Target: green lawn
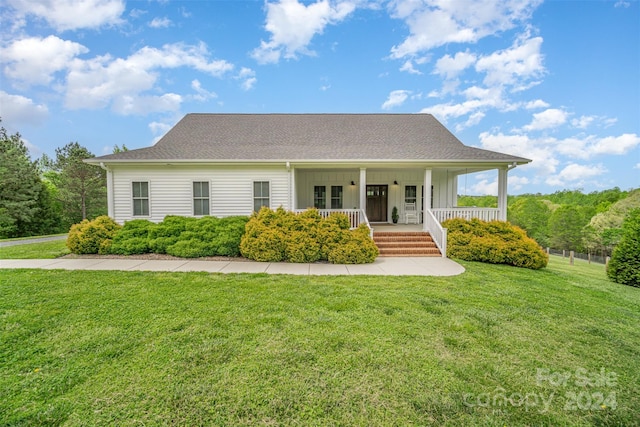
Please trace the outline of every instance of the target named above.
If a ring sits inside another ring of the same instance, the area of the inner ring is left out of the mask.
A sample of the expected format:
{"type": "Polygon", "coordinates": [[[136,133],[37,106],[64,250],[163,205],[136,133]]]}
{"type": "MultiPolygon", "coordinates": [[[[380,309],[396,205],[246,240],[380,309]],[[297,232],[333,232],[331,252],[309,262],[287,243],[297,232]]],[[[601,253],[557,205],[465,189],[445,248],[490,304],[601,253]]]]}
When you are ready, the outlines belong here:
{"type": "Polygon", "coordinates": [[[66,245],[65,239],[45,242],[24,244],[5,247],[0,247],[0,259],[50,259],[57,258],[70,252],[66,245]]]}
{"type": "Polygon", "coordinates": [[[458,277],[321,277],[179,273],[0,270],[0,425],[147,425],[318,425],[404,426],[408,425],[495,426],[534,425],[637,425],[640,397],[640,289],[610,283],[605,278],[603,266],[552,258],[549,268],[538,271],[464,262],[467,272],[458,277]]]}

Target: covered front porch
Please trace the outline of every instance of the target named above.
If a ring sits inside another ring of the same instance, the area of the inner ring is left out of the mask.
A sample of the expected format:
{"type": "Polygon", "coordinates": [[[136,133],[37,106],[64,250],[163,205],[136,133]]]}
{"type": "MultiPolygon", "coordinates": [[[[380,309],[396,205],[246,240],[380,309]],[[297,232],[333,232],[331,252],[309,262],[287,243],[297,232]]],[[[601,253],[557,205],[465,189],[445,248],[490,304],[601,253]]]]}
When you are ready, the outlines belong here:
{"type": "Polygon", "coordinates": [[[478,218],[484,220],[506,220],[507,176],[510,165],[466,164],[435,167],[420,164],[370,165],[346,165],[339,167],[332,165],[322,169],[316,164],[312,166],[300,165],[290,165],[291,206],[297,211],[315,207],[325,216],[338,210],[349,215],[353,228],[364,222],[374,231],[399,232],[403,226],[410,226],[411,230],[429,233],[442,254],[446,254],[446,230],[440,225],[444,220],[454,218],[478,218]],[[491,169],[498,169],[498,208],[457,207],[459,176],[491,169]],[[397,225],[394,225],[393,211],[397,212],[397,225]]]}

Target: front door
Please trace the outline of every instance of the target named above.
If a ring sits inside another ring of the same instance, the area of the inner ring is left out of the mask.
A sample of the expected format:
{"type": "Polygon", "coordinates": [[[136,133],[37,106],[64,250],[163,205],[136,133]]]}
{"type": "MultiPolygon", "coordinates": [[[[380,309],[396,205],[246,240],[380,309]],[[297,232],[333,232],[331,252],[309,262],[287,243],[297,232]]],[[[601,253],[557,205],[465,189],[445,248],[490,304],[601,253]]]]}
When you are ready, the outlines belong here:
{"type": "Polygon", "coordinates": [[[366,213],[370,222],[387,222],[387,209],[388,189],[388,185],[367,185],[366,188],[367,200],[366,213]]]}

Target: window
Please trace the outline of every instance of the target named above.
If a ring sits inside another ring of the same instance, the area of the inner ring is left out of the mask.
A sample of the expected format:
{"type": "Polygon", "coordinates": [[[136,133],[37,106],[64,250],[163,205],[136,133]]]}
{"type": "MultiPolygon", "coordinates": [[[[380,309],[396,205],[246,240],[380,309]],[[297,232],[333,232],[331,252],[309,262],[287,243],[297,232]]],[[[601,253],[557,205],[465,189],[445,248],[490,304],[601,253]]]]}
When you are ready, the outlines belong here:
{"type": "Polygon", "coordinates": [[[324,186],[314,186],[314,207],[318,209],[325,209],[326,207],[326,187],[324,186]]]}
{"type": "Polygon", "coordinates": [[[202,216],[209,215],[209,182],[193,182],[193,196],[194,216],[202,216]]]}
{"type": "Polygon", "coordinates": [[[133,216],[149,216],[149,182],[132,182],[133,210],[133,216]]]}
{"type": "Polygon", "coordinates": [[[342,209],[343,203],[343,187],[341,186],[331,186],[331,209],[342,209]]]}
{"type": "Polygon", "coordinates": [[[405,186],[405,203],[416,203],[417,201],[417,187],[414,185],[410,186],[405,186]]]}
{"type": "Polygon", "coordinates": [[[259,211],[263,206],[270,207],[270,202],[269,181],[257,181],[253,183],[254,187],[254,211],[259,211]]]}

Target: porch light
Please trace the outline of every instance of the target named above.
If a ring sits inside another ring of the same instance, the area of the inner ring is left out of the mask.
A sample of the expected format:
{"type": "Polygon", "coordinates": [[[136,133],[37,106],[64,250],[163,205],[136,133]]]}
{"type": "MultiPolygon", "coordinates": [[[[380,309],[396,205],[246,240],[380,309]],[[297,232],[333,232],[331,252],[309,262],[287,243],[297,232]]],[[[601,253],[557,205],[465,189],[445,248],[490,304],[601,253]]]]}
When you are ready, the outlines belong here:
{"type": "Polygon", "coordinates": [[[357,185],[355,183],[355,181],[351,181],[351,185],[353,186],[357,185]]]}
{"type": "Polygon", "coordinates": [[[394,180],[393,184],[395,185],[399,185],[398,184],[397,180],[394,180]]]}

